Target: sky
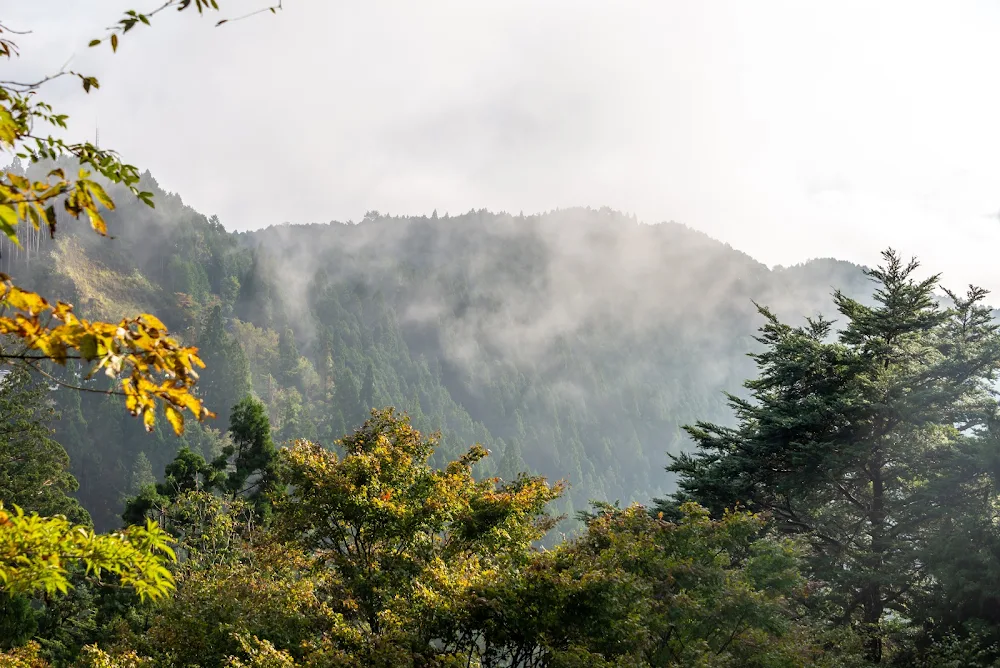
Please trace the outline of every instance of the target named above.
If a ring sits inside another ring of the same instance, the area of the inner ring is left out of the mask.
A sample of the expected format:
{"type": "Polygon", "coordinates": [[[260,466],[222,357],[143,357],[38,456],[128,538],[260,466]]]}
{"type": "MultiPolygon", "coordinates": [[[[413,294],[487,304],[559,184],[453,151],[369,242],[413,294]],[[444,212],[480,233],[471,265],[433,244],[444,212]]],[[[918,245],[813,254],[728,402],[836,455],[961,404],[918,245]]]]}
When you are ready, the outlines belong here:
{"type": "Polygon", "coordinates": [[[90,138],[99,126],[101,146],[114,148],[202,213],[217,214],[229,229],[251,229],[273,224],[360,220],[368,209],[397,214],[461,213],[473,208],[531,213],[572,206],[611,206],[649,223],[672,220],[701,230],[773,266],[829,256],[873,265],[887,245],[918,258],[953,288],[972,282],[1000,292],[1000,4],[993,2],[722,1],[460,0],[284,0],[284,10],[214,28],[215,20],[267,6],[266,0],[220,0],[221,16],[167,13],[126,36],[117,55],[85,45],[128,8],[153,9],[157,0],[33,0],[4,8],[4,25],[34,32],[19,38],[22,56],[4,78],[25,78],[68,67],[99,76],[102,90],[89,96],[66,80],[44,88],[46,99],[71,116],[72,137],[90,138]]]}

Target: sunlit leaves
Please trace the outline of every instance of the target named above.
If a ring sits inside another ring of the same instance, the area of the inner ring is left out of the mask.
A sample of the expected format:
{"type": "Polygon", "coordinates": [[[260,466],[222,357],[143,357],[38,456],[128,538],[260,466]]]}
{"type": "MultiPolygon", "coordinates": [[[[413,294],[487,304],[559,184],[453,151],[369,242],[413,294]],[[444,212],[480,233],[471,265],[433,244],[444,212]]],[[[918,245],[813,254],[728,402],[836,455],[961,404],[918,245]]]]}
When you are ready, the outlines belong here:
{"type": "Polygon", "coordinates": [[[350,559],[361,557],[379,559],[383,551],[388,555],[406,554],[406,547],[438,545],[437,549],[456,554],[465,550],[489,548],[490,553],[522,550],[546,532],[553,520],[545,514],[546,504],[562,494],[563,484],[550,485],[541,477],[524,476],[513,482],[502,483],[498,479],[474,480],[471,467],[488,453],[478,445],[440,471],[427,464],[437,441],[425,438],[409,424],[408,418],[398,416],[390,409],[375,411],[365,425],[341,442],[346,453],[343,458],[317,444],[299,441],[283,453],[285,481],[296,489],[294,499],[283,504],[282,528],[306,541],[308,546],[350,559]]]}
{"type": "Polygon", "coordinates": [[[73,525],[63,516],[41,517],[36,514],[26,514],[18,507],[8,510],[0,506],[0,590],[16,593],[66,593],[71,586],[67,569],[74,564],[81,564],[89,577],[100,578],[107,573],[117,576],[122,585],[133,588],[142,598],[158,599],[174,588],[173,577],[165,565],[169,561],[175,559],[170,536],[151,521],[144,526],[132,526],[120,532],[105,535],[97,534],[88,528],[73,525]]]}
{"type": "MultiPolygon", "coordinates": [[[[280,535],[309,554],[339,578],[341,584],[329,598],[365,641],[384,648],[398,642],[398,652],[419,639],[402,640],[420,624],[445,615],[440,606],[448,606],[485,579],[495,579],[498,572],[526,566],[533,541],[543,536],[554,520],[546,514],[546,505],[562,493],[562,484],[550,485],[541,477],[524,476],[507,484],[496,479],[476,480],[471,467],[489,453],[477,445],[442,470],[427,464],[436,446],[435,438],[426,438],[391,409],[372,411],[372,417],[353,434],[341,440],[342,457],[314,443],[299,441],[283,452],[283,481],[291,485],[292,495],[277,505],[275,525],[280,535]]],[[[452,650],[434,650],[424,644],[421,651],[446,654],[452,650]]],[[[398,665],[384,656],[384,665],[398,665]]]]}
{"type": "Polygon", "coordinates": [[[204,368],[195,348],[183,346],[169,336],[166,327],[154,316],[147,314],[113,323],[87,321],[74,315],[72,306],[58,301],[54,306],[38,294],[16,287],[7,275],[0,274],[0,333],[15,338],[25,346],[25,353],[5,355],[31,363],[46,360],[65,365],[70,358],[89,363],[88,378],[100,371],[120,383],[120,392],[124,394],[127,408],[134,416],[141,416],[147,429],[152,429],[155,423],[157,402],[168,408],[167,418],[177,434],[183,433],[184,423],[183,411],[190,411],[199,421],[213,415],[191,391],[199,377],[196,368],[204,368]]]}

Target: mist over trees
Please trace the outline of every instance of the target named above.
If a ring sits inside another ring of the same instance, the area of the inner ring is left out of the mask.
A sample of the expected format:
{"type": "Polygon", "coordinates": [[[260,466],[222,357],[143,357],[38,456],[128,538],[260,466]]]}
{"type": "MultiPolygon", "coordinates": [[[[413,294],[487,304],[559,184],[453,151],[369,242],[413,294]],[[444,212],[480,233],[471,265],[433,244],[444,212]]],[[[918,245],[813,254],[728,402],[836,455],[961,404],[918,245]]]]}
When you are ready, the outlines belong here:
{"type": "Polygon", "coordinates": [[[71,231],[10,262],[24,286],[65,295],[85,313],[111,318],[153,308],[182,340],[196,343],[208,367],[195,392],[220,416],[175,436],[158,425],[147,435],[115,397],[55,389],[30,390],[54,444],[45,455],[101,530],[153,519],[176,539],[178,592],[167,602],[144,604],[113,587],[78,584],[59,604],[9,599],[22,657],[41,656],[54,663],[148,661],[150,665],[441,665],[518,666],[607,665],[992,665],[998,658],[994,605],[995,396],[1000,340],[985,291],[951,292],[893,251],[876,270],[827,259],[775,270],[679,224],[645,225],[612,210],[573,209],[526,217],[487,212],[407,218],[370,214],[359,224],[285,225],[239,234],[190,209],[144,174],[158,208],[125,205],[107,216],[114,244],[71,231]],[[94,609],[86,618],[60,617],[60,606],[94,609]]]}
{"type": "MultiPolygon", "coordinates": [[[[219,418],[189,426],[182,442],[211,460],[223,449],[230,408],[251,391],[266,403],[277,443],[304,437],[328,444],[359,425],[372,407],[391,405],[408,412],[420,430],[442,432],[442,452],[452,456],[468,443],[480,442],[493,453],[482,474],[535,471],[570,484],[559,511],[571,516],[594,499],[641,503],[672,491],[667,454],[679,452],[687,440],[681,425],[699,419],[728,420],[723,389],[738,387],[754,368],[744,354],[754,349],[755,313],[751,297],[791,316],[832,311],[829,295],[837,284],[863,299],[866,286],[858,266],[826,260],[775,271],[680,224],[644,225],[614,211],[578,209],[524,217],[479,212],[435,218],[368,217],[362,223],[274,227],[251,233],[228,233],[217,219],[201,216],[159,189],[147,173],[141,183],[157,195],[157,209],[126,203],[107,215],[115,240],[109,243],[69,230],[16,272],[25,285],[58,292],[98,316],[114,318],[130,309],[156,312],[172,330],[197,346],[209,369],[197,390],[219,418]]],[[[122,494],[140,451],[161,472],[179,446],[173,436],[156,428],[157,445],[103,396],[61,397],[67,404],[57,429],[86,435],[65,437],[86,501],[99,527],[115,526],[122,494]],[[98,492],[84,481],[109,478],[114,482],[98,492]]]]}

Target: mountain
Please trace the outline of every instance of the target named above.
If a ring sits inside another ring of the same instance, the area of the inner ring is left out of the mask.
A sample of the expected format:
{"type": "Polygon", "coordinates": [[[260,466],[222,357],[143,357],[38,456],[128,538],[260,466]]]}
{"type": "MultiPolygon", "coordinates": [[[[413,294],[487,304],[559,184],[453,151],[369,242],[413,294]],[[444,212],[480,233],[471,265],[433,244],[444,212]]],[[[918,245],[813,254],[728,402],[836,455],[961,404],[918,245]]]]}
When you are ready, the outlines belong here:
{"type": "Polygon", "coordinates": [[[81,486],[79,496],[101,527],[115,525],[122,501],[149,467],[158,475],[182,443],[210,455],[223,444],[228,409],[248,387],[267,403],[278,440],[306,437],[328,444],[361,422],[371,406],[392,405],[409,412],[420,430],[442,431],[441,461],[476,441],[494,453],[480,468],[481,475],[512,476],[523,469],[569,480],[570,493],[557,510],[571,514],[593,500],[646,501],[671,491],[667,456],[689,446],[681,425],[700,419],[728,422],[724,391],[737,392],[751,374],[758,303],[795,322],[818,313],[831,314],[834,288],[863,299],[871,292],[859,266],[827,258],[773,270],[725,244],[677,223],[647,225],[612,209],[567,209],[529,216],[475,211],[456,216],[402,217],[369,212],[361,222],[278,226],[234,234],[165,191],[146,173],[141,187],[156,193],[156,209],[150,209],[113,190],[120,207],[107,216],[112,239],[100,238],[78,225],[63,224],[54,242],[38,238],[19,251],[3,245],[0,267],[24,285],[75,304],[86,316],[114,318],[144,310],[155,313],[183,338],[202,347],[208,366],[200,390],[221,418],[209,427],[193,426],[181,441],[166,433],[145,434],[112,397],[59,391],[58,437],[68,450],[81,486]]]}

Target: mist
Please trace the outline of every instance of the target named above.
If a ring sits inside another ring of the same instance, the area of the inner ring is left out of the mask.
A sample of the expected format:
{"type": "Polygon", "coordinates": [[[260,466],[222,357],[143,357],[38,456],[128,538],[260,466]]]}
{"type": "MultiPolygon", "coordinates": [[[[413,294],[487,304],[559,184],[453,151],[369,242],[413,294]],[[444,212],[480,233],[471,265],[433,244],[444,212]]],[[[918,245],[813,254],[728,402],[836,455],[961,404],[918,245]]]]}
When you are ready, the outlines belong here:
{"type": "Polygon", "coordinates": [[[98,95],[80,96],[75,85],[56,83],[56,99],[88,137],[100,126],[102,141],[145,168],[201,212],[218,214],[228,229],[247,230],[275,224],[359,220],[366,210],[419,215],[480,209],[537,212],[580,206],[635,212],[641,222],[681,221],[774,267],[827,256],[874,266],[882,249],[906,239],[908,251],[932,262],[956,281],[998,288],[990,251],[1000,240],[996,201],[999,95],[989,83],[1000,52],[997,8],[985,2],[948,7],[920,2],[810,4],[789,2],[711,3],[504,2],[472,6],[458,2],[345,4],[289,2],[279,15],[212,28],[213,20],[191,23],[169,15],[139,38],[124,40],[120,58],[85,47],[128,2],[103,2],[99,11],[65,0],[12,6],[10,20],[38,27],[24,44],[42,55],[14,65],[27,75],[52,71],[67,61],[107,82],[98,95]],[[197,158],[176,150],[178,137],[199,148],[197,158]],[[283,196],[259,197],[263,183],[283,196]]]}

